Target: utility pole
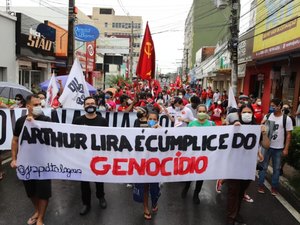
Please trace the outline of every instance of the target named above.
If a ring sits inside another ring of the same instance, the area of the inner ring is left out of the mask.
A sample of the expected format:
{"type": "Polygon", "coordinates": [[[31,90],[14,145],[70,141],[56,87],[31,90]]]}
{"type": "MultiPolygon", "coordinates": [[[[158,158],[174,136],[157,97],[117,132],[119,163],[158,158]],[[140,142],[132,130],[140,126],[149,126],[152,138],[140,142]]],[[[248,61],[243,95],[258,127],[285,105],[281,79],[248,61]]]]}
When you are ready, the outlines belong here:
{"type": "Polygon", "coordinates": [[[69,0],[68,17],[68,46],[67,65],[67,69],[69,73],[71,69],[74,59],[74,31],[75,13],[74,14],[75,6],[75,0],[69,0]]]}
{"type": "Polygon", "coordinates": [[[231,24],[230,29],[231,37],[229,43],[229,49],[231,53],[231,84],[235,97],[237,94],[237,90],[238,70],[238,48],[239,28],[239,22],[240,4],[240,0],[231,0],[231,24]]]}
{"type": "Polygon", "coordinates": [[[186,53],[186,61],[185,74],[185,78],[187,82],[188,79],[188,60],[189,62],[188,57],[189,53],[189,49],[185,49],[186,51],[185,55],[186,53]]]}
{"type": "Polygon", "coordinates": [[[129,75],[129,79],[132,80],[133,74],[133,47],[134,39],[133,26],[134,24],[132,20],[131,25],[131,30],[130,45],[130,66],[129,75]]]}

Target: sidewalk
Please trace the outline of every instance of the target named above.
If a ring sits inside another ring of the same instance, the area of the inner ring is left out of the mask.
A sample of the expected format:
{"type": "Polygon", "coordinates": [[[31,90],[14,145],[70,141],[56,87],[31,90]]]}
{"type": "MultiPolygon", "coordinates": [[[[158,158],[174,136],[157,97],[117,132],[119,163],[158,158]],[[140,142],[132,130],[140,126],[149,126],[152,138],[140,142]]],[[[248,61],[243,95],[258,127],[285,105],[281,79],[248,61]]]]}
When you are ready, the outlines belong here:
{"type": "MultiPolygon", "coordinates": [[[[291,184],[290,180],[292,179],[299,178],[300,181],[300,171],[295,170],[294,168],[288,165],[284,165],[284,172],[283,176],[280,176],[280,186],[278,191],[290,204],[291,205],[300,213],[300,194],[299,190],[297,191],[291,184]]],[[[268,168],[268,172],[267,179],[270,184],[271,182],[271,176],[273,172],[273,169],[270,165],[268,168]]]]}

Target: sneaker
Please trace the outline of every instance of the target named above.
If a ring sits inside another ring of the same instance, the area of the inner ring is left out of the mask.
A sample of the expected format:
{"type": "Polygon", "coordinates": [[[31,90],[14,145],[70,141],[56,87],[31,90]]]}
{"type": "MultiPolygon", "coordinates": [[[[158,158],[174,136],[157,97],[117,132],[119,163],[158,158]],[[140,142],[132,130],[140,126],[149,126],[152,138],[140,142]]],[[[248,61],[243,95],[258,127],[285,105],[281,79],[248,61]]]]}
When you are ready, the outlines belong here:
{"type": "Polygon", "coordinates": [[[99,204],[102,209],[105,209],[107,207],[107,203],[104,197],[101,197],[99,200],[99,204]]]}
{"type": "Polygon", "coordinates": [[[194,193],[193,198],[193,203],[197,205],[200,204],[199,194],[198,193],[194,193]]]}
{"type": "Polygon", "coordinates": [[[255,202],[254,201],[249,195],[245,193],[243,199],[245,201],[251,203],[255,202]]]}
{"type": "Polygon", "coordinates": [[[125,186],[128,188],[133,188],[133,185],[130,183],[129,183],[125,186]]]}
{"type": "Polygon", "coordinates": [[[277,189],[272,187],[271,190],[271,194],[274,196],[278,195],[278,191],[276,190],[277,189]]]}
{"type": "Polygon", "coordinates": [[[265,194],[265,192],[264,187],[260,186],[258,189],[258,193],[265,194]]]}
{"type": "Polygon", "coordinates": [[[218,179],[220,180],[217,180],[216,185],[216,191],[217,193],[221,193],[222,187],[222,180],[218,179]]]}

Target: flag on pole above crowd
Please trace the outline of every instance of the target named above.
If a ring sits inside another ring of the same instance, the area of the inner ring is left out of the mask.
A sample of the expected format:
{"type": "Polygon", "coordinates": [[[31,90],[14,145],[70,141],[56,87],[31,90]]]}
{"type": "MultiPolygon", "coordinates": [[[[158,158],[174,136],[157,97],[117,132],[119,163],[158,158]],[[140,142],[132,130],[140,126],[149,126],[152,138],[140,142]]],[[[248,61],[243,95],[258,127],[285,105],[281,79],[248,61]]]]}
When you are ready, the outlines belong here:
{"type": "Polygon", "coordinates": [[[143,40],[141,48],[140,53],[139,59],[136,71],[137,76],[141,78],[143,80],[150,80],[154,78],[155,72],[155,52],[154,45],[149,27],[147,22],[143,40]]]}
{"type": "Polygon", "coordinates": [[[56,82],[55,75],[54,73],[53,73],[50,80],[46,93],[47,98],[46,99],[46,107],[51,107],[54,99],[56,97],[59,90],[56,82]]]}
{"type": "Polygon", "coordinates": [[[85,97],[88,97],[89,95],[88,87],[87,86],[80,63],[76,58],[73,64],[65,86],[62,94],[59,99],[59,101],[63,107],[64,108],[83,109],[83,104],[85,97]]]}
{"type": "Polygon", "coordinates": [[[233,90],[233,89],[230,85],[229,89],[228,98],[228,107],[231,108],[237,108],[235,109],[239,108],[237,106],[237,102],[236,102],[233,90]]]}

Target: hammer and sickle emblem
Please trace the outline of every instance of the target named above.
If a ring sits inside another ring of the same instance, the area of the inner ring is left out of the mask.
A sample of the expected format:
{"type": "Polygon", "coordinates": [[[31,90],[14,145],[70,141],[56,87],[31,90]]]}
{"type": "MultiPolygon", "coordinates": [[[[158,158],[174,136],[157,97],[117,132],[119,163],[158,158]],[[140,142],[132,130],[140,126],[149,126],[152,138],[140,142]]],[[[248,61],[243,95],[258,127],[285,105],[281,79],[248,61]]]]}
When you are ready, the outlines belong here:
{"type": "Polygon", "coordinates": [[[146,76],[151,77],[151,71],[153,70],[150,70],[147,74],[146,72],[146,76]]]}
{"type": "Polygon", "coordinates": [[[144,49],[145,52],[148,57],[148,59],[149,59],[152,53],[151,53],[153,48],[152,45],[152,43],[150,42],[146,42],[144,49]]]}

